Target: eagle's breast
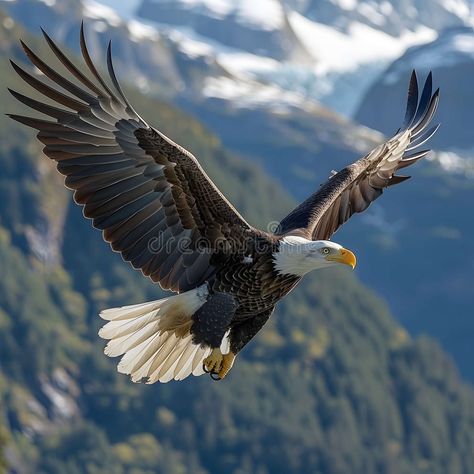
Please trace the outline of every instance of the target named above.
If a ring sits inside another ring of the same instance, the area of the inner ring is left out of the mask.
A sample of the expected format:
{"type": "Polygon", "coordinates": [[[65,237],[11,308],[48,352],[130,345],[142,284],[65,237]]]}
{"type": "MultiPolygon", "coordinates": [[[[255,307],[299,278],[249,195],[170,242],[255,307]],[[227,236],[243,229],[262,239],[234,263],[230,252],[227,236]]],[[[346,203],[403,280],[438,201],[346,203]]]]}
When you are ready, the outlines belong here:
{"type": "Polygon", "coordinates": [[[242,251],[221,257],[215,279],[212,286],[215,291],[231,293],[237,299],[238,305],[236,317],[247,317],[270,309],[297,284],[300,278],[294,275],[282,275],[275,269],[273,255],[279,243],[261,239],[256,239],[242,251]]]}

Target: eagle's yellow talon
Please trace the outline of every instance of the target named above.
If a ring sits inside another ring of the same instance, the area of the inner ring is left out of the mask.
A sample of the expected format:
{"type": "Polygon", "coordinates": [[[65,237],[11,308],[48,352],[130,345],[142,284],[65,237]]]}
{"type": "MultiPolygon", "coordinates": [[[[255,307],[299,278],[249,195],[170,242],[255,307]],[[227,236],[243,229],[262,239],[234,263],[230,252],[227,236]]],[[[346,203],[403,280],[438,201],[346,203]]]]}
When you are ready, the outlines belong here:
{"type": "Polygon", "coordinates": [[[235,359],[235,355],[231,352],[227,354],[223,355],[222,360],[221,368],[218,373],[220,379],[224,379],[231,369],[233,365],[235,359]]]}
{"type": "Polygon", "coordinates": [[[204,360],[204,366],[206,370],[210,373],[217,373],[220,371],[222,363],[223,358],[222,354],[219,349],[213,349],[210,355],[205,359],[204,360]]]}
{"type": "Polygon", "coordinates": [[[206,371],[211,374],[215,374],[221,379],[225,378],[228,373],[231,369],[234,362],[235,356],[231,351],[227,354],[223,355],[219,348],[213,350],[209,356],[204,360],[204,366],[206,371]]]}

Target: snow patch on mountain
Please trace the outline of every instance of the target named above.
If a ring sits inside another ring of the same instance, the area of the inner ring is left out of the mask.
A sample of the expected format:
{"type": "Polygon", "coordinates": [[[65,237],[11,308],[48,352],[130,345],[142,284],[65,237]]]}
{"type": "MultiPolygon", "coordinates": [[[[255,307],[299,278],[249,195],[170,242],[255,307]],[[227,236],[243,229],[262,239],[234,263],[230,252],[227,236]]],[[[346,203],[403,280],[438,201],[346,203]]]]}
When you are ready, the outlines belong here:
{"type": "Polygon", "coordinates": [[[435,40],[437,36],[436,31],[422,26],[415,32],[408,31],[399,37],[394,37],[383,32],[361,23],[354,22],[349,25],[347,33],[343,33],[332,27],[309,20],[297,12],[291,12],[288,17],[291,24],[296,34],[316,61],[315,73],[320,74],[326,74],[333,71],[352,71],[362,64],[382,61],[386,62],[399,56],[409,47],[418,44],[429,42],[435,40]]]}
{"type": "Polygon", "coordinates": [[[275,73],[280,67],[281,63],[271,58],[264,57],[242,52],[223,52],[217,55],[217,57],[219,64],[236,77],[255,78],[261,76],[265,73],[275,73]]]}
{"type": "Polygon", "coordinates": [[[122,20],[114,9],[101,3],[97,2],[94,0],[85,0],[82,2],[83,10],[83,14],[85,18],[104,21],[112,26],[116,27],[122,25],[122,20]]]}
{"type": "Polygon", "coordinates": [[[236,18],[238,22],[249,24],[254,27],[266,30],[275,30],[283,27],[284,13],[281,3],[277,0],[189,0],[153,0],[153,3],[167,4],[172,3],[176,5],[180,3],[183,7],[191,9],[202,14],[207,14],[220,19],[224,19],[231,16],[236,18]]]}
{"type": "Polygon", "coordinates": [[[416,56],[416,64],[418,68],[430,69],[435,67],[442,66],[444,67],[458,63],[463,57],[468,56],[474,58],[474,37],[472,33],[470,34],[461,34],[453,37],[446,41],[424,50],[416,56]]]}
{"type": "Polygon", "coordinates": [[[468,17],[472,14],[469,7],[464,0],[444,0],[443,5],[446,10],[460,17],[468,17]]]}
{"type": "Polygon", "coordinates": [[[466,63],[471,63],[474,59],[474,29],[469,27],[446,30],[435,42],[413,49],[400,59],[392,64],[389,71],[383,79],[383,84],[392,84],[397,81],[400,75],[411,69],[428,70],[451,67],[457,64],[466,63]]]}
{"type": "Polygon", "coordinates": [[[337,6],[344,10],[350,11],[355,9],[357,5],[357,0],[332,0],[332,3],[337,6]]]}
{"type": "Polygon", "coordinates": [[[284,15],[283,9],[280,2],[275,0],[260,0],[257,2],[254,0],[241,0],[236,7],[237,16],[243,21],[267,30],[273,30],[283,27],[284,15]]]}
{"type": "Polygon", "coordinates": [[[442,169],[451,174],[455,174],[462,175],[470,179],[474,179],[474,160],[471,153],[468,157],[455,152],[449,151],[444,151],[442,152],[437,152],[427,156],[428,159],[438,164],[442,169]]]}
{"type": "Polygon", "coordinates": [[[216,52],[212,45],[202,40],[196,38],[178,29],[173,29],[167,28],[162,31],[171,41],[177,45],[178,49],[192,59],[196,59],[200,57],[215,57],[216,52]]]}
{"type": "Polygon", "coordinates": [[[156,27],[144,23],[133,19],[127,22],[127,26],[130,34],[130,38],[134,41],[138,42],[145,39],[155,41],[160,38],[160,34],[156,27]]]}
{"type": "Polygon", "coordinates": [[[365,17],[373,24],[382,27],[387,23],[387,19],[385,15],[375,6],[369,3],[361,3],[358,8],[359,13],[365,17]]]}
{"type": "Polygon", "coordinates": [[[120,17],[125,19],[129,19],[133,18],[138,7],[142,0],[100,0],[100,3],[108,6],[114,9],[118,13],[120,17]]]}
{"type": "Polygon", "coordinates": [[[283,112],[292,107],[296,107],[300,109],[306,109],[305,98],[299,94],[283,90],[275,85],[265,85],[254,81],[236,80],[232,78],[222,76],[215,78],[207,78],[203,91],[204,96],[211,98],[232,101],[233,105],[238,108],[255,108],[257,106],[283,112]]]}
{"type": "MultiPolygon", "coordinates": [[[[220,18],[223,18],[231,13],[233,9],[231,3],[226,0],[170,0],[184,5],[189,8],[190,7],[203,10],[207,13],[211,13],[220,18]]],[[[155,0],[151,3],[169,3],[169,0],[155,0]]]]}

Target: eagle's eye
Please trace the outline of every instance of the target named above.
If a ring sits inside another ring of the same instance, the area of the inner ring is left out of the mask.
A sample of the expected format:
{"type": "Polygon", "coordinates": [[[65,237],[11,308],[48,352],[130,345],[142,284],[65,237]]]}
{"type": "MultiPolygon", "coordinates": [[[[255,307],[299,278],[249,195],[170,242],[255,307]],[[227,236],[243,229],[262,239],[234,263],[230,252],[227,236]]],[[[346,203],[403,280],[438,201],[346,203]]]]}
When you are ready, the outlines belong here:
{"type": "Polygon", "coordinates": [[[330,249],[326,247],[321,250],[322,254],[327,255],[330,253],[330,249]]]}

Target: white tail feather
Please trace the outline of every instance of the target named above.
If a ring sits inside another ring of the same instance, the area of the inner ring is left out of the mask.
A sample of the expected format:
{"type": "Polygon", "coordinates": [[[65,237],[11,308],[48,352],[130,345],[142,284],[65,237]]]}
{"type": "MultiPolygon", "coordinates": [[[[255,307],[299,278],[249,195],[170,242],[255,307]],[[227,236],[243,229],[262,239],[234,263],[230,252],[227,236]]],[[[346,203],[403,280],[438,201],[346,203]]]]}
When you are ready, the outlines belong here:
{"type": "MultiPolygon", "coordinates": [[[[149,384],[159,381],[164,383],[173,379],[181,380],[191,375],[203,375],[203,360],[211,353],[211,348],[194,344],[190,330],[192,323],[192,316],[206,301],[208,294],[207,286],[204,285],[196,289],[168,298],[140,304],[104,310],[99,315],[108,322],[99,332],[99,336],[109,341],[103,352],[110,357],[123,356],[118,365],[118,372],[130,375],[133,382],[145,381],[149,384]]],[[[223,341],[224,347],[228,344],[223,341]]]]}
{"type": "Polygon", "coordinates": [[[206,348],[199,347],[193,359],[192,366],[192,371],[191,373],[195,376],[199,376],[204,374],[205,372],[203,366],[204,365],[200,362],[203,360],[208,356],[209,356],[213,349],[209,348],[205,347],[206,348]]]}
{"type": "Polygon", "coordinates": [[[164,298],[166,299],[157,300],[150,302],[139,304],[126,306],[117,308],[113,308],[104,310],[100,313],[100,318],[107,320],[121,320],[134,318],[135,316],[145,314],[163,304],[169,298],[164,298]]]}

